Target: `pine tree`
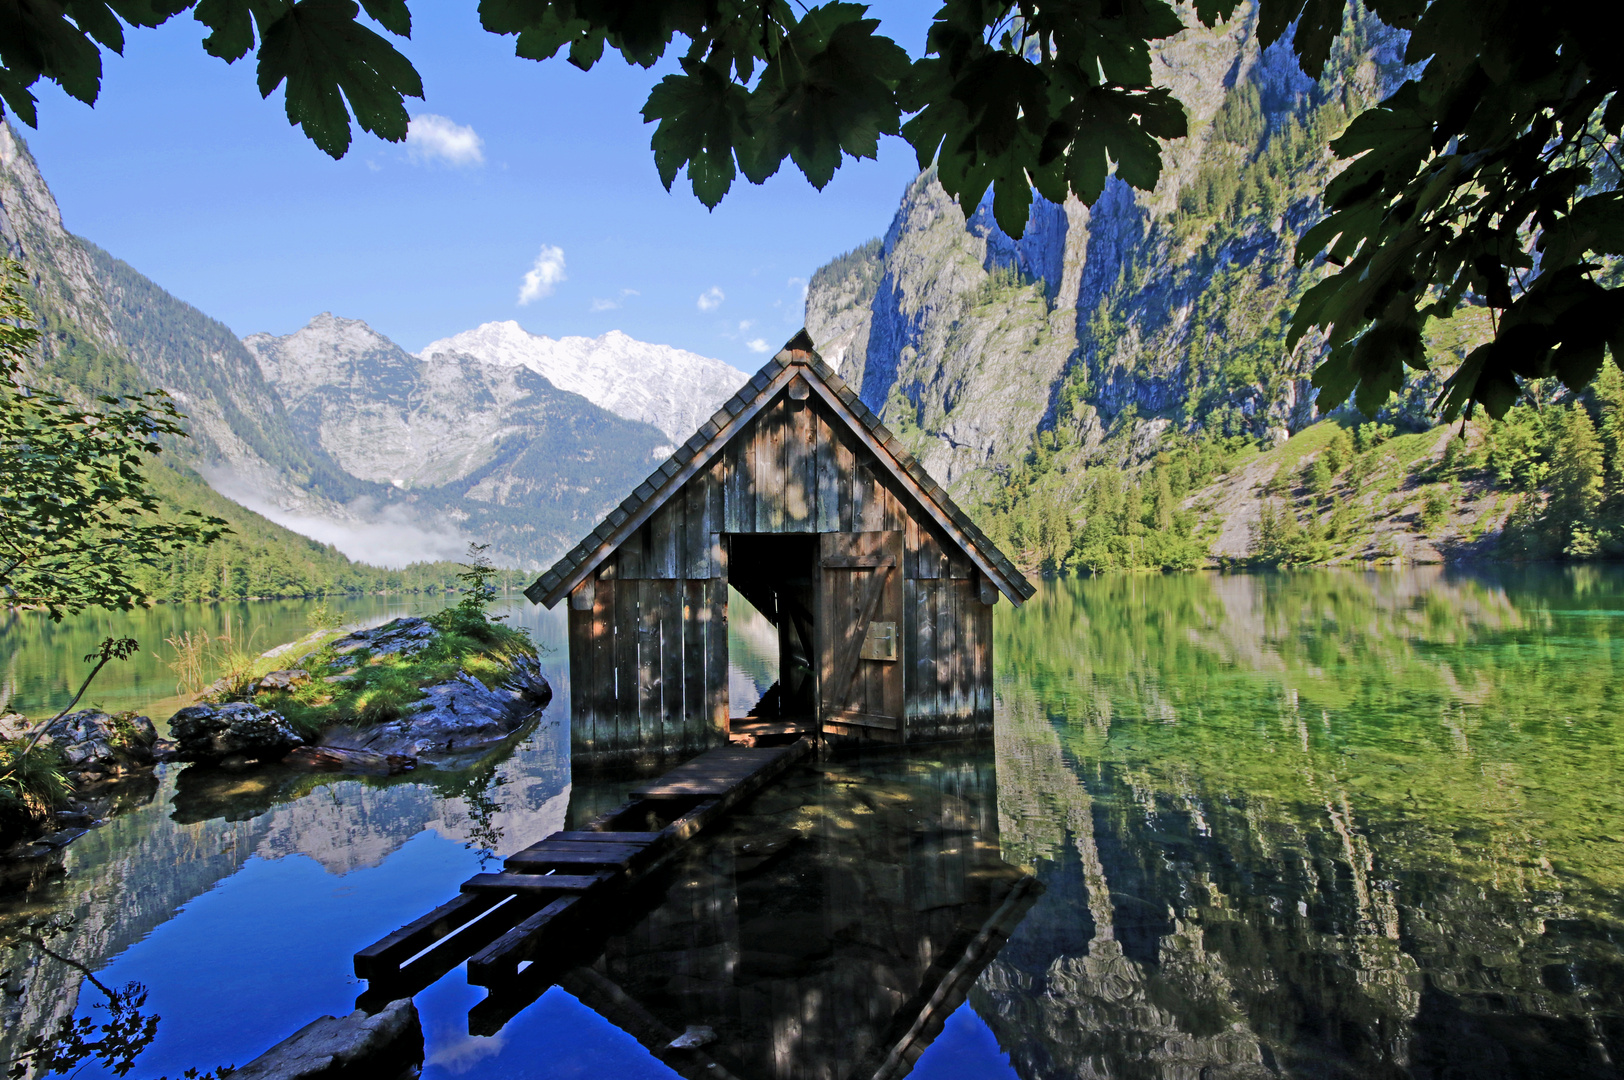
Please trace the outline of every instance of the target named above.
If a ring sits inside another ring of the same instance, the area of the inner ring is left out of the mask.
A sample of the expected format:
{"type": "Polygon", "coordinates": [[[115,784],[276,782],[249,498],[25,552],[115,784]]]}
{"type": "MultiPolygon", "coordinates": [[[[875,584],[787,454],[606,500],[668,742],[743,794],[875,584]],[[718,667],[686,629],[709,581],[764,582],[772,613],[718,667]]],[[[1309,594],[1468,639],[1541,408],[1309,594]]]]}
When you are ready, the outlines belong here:
{"type": "Polygon", "coordinates": [[[1558,545],[1568,554],[1581,557],[1596,554],[1595,529],[1604,491],[1603,475],[1605,466],[1602,442],[1588,413],[1582,406],[1551,406],[1548,490],[1550,494],[1546,517],[1558,545]]]}
{"type": "Polygon", "coordinates": [[[1609,495],[1616,497],[1624,494],[1624,375],[1610,357],[1605,363],[1593,386],[1594,393],[1600,415],[1599,420],[1600,434],[1605,456],[1605,477],[1609,495]]]}

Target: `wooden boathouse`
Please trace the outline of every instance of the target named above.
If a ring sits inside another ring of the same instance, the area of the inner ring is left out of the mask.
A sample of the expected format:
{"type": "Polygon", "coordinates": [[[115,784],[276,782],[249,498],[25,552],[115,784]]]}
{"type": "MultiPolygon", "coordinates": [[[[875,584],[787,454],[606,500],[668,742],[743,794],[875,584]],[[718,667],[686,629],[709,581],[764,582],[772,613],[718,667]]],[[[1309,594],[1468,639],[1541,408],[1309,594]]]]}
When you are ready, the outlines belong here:
{"type": "Polygon", "coordinates": [[[792,736],[802,732],[896,743],[989,734],[992,722],[992,608],[1001,594],[1019,606],[1034,588],[814,350],[804,329],[580,543],[526,590],[527,597],[550,608],[567,597],[573,756],[578,763],[602,765],[699,751],[751,733],[792,736]],[[777,627],[780,682],[752,717],[740,715],[758,702],[729,702],[727,612],[729,585],[777,627]]]}

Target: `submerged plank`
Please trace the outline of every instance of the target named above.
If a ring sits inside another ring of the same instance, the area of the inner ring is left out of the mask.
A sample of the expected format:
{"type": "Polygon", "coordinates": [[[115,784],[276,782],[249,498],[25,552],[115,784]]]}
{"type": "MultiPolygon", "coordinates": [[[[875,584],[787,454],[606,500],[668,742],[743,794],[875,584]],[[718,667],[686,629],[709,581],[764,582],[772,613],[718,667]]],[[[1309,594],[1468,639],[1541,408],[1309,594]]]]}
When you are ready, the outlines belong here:
{"type": "Polygon", "coordinates": [[[504,862],[505,867],[519,870],[574,866],[600,866],[626,869],[649,849],[646,845],[619,845],[566,842],[551,843],[543,842],[507,858],[504,862]]]}
{"type": "Polygon", "coordinates": [[[500,902],[501,897],[461,895],[354,954],[354,971],[359,978],[374,980],[396,974],[404,961],[477,918],[500,902]]]}
{"type": "Polygon", "coordinates": [[[583,896],[633,883],[674,850],[811,751],[812,743],[804,738],[786,747],[756,749],[724,747],[712,750],[654,782],[651,789],[670,793],[652,797],[634,792],[633,802],[594,821],[605,826],[638,804],[664,806],[678,816],[662,829],[628,831],[594,828],[558,832],[505,860],[504,872],[474,875],[462,887],[462,895],[354,955],[356,975],[374,982],[374,989],[410,981],[420,989],[473,953],[467,967],[471,984],[489,986],[511,986],[528,961],[540,965],[526,977],[545,977],[541,970],[570,951],[586,946],[593,935],[580,935],[579,918],[606,914],[601,901],[587,907],[576,906],[583,896]],[[544,941],[549,943],[548,962],[537,961],[544,941]]]}
{"type": "Polygon", "coordinates": [[[493,986],[517,976],[519,964],[533,958],[540,939],[540,931],[572,920],[581,896],[567,896],[554,901],[519,923],[469,959],[467,967],[469,982],[474,985],[493,986]]]}
{"type": "Polygon", "coordinates": [[[650,798],[667,798],[687,796],[721,796],[729,794],[732,789],[750,781],[759,773],[778,763],[799,747],[798,743],[787,747],[767,748],[723,747],[711,750],[692,761],[677,767],[649,785],[633,791],[633,797],[650,798]]]}
{"type": "Polygon", "coordinates": [[[586,892],[614,879],[617,875],[609,871],[586,875],[510,873],[478,873],[460,886],[464,893],[490,891],[508,893],[541,892],[586,892]]]}

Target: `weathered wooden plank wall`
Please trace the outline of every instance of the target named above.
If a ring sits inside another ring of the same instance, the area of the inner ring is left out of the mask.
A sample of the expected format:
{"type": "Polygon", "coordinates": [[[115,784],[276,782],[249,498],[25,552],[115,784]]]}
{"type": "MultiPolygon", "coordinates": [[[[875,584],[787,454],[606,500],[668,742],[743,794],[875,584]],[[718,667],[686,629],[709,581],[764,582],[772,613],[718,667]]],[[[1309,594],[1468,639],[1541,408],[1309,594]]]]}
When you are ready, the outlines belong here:
{"type": "Polygon", "coordinates": [[[583,759],[608,763],[630,757],[688,752],[725,741],[728,722],[725,533],[904,532],[904,608],[901,613],[907,740],[963,737],[991,732],[991,608],[978,600],[979,580],[968,559],[887,476],[864,445],[816,399],[797,400],[787,393],[768,405],[713,461],[631,535],[571,597],[569,629],[575,751],[583,759]]]}

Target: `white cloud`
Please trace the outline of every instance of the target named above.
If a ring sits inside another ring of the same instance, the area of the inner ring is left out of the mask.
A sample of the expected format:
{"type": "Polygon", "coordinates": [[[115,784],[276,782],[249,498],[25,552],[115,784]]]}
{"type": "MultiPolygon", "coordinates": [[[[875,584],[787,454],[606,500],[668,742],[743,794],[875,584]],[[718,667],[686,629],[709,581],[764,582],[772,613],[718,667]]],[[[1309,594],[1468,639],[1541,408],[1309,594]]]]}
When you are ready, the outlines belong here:
{"type": "Polygon", "coordinates": [[[410,119],[406,141],[409,155],[415,162],[439,162],[460,167],[480,165],[484,163],[483,142],[471,126],[460,125],[446,117],[434,114],[422,114],[410,119]]]}
{"type": "Polygon", "coordinates": [[[767,353],[771,348],[767,341],[761,338],[756,338],[746,343],[748,348],[753,352],[760,354],[767,353]]]}
{"type": "Polygon", "coordinates": [[[738,325],[738,330],[741,334],[746,332],[752,328],[754,324],[754,320],[741,320],[738,325]]]}
{"type": "Polygon", "coordinates": [[[423,522],[406,506],[380,505],[368,498],[358,499],[345,508],[350,520],[338,520],[283,508],[266,498],[254,483],[241,479],[227,467],[208,470],[205,479],[221,494],[281,526],[319,542],[332,545],[349,558],[375,566],[397,569],[416,562],[458,558],[466,549],[469,538],[439,520],[423,522]]]}
{"type": "Polygon", "coordinates": [[[558,283],[566,280],[564,251],[555,245],[543,245],[531,269],[524,274],[517,302],[522,306],[552,294],[558,283]]]}
{"type": "Polygon", "coordinates": [[[725,299],[725,295],[719,287],[713,286],[699,296],[697,303],[698,309],[702,312],[710,312],[719,307],[725,299]]]}
{"type": "Polygon", "coordinates": [[[627,298],[640,296],[640,292],[634,289],[624,288],[619,291],[619,299],[595,298],[590,302],[590,311],[599,312],[622,308],[627,298]]]}

